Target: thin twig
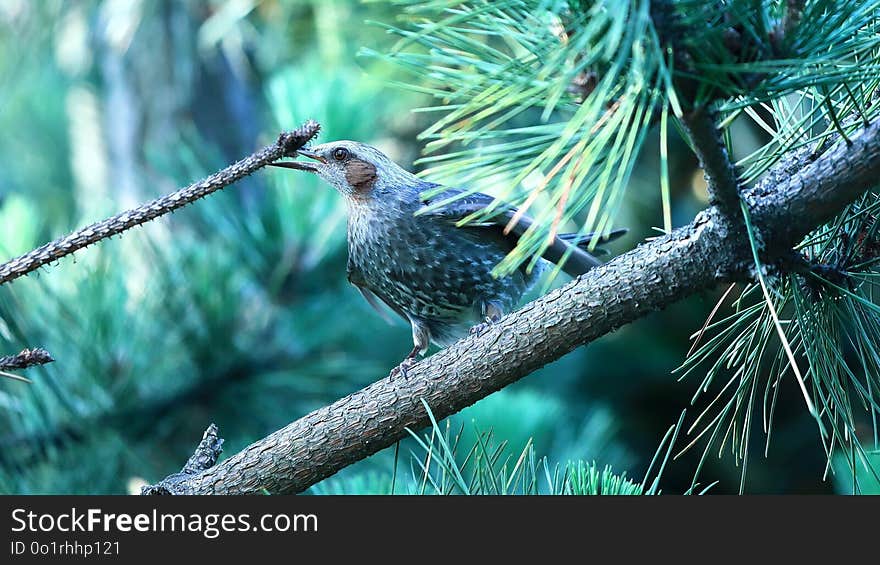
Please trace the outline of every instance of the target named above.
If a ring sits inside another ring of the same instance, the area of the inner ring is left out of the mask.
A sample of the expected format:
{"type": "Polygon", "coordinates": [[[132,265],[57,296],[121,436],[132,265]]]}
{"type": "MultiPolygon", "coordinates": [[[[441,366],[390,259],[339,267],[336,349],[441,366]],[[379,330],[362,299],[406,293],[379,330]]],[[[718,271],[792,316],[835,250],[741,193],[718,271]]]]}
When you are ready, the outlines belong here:
{"type": "Polygon", "coordinates": [[[233,183],[265,166],[286,156],[292,156],[296,150],[301,148],[317,134],[320,128],[319,123],[309,120],[295,131],[281,133],[276,142],[204,179],[175,192],[81,229],[0,265],[0,286],[99,241],[119,234],[129,229],[174,211],[233,183]]]}
{"type": "Polygon", "coordinates": [[[32,349],[23,349],[20,354],[0,357],[0,371],[16,370],[25,369],[33,366],[46,364],[54,361],[53,357],[44,349],[40,348],[34,348],[32,349]]]}

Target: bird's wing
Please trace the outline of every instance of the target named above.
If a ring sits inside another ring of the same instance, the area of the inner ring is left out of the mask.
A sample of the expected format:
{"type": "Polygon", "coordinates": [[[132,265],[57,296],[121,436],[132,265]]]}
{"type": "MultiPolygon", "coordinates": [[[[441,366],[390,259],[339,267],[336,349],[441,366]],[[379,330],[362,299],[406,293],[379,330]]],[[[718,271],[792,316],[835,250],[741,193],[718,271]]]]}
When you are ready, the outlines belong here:
{"type": "Polygon", "coordinates": [[[355,284],[354,286],[358,289],[361,294],[370,305],[384,320],[390,324],[395,322],[386,310],[390,309],[406,320],[408,319],[403,312],[389,303],[379,297],[369,289],[366,287],[355,284]],[[383,308],[383,304],[388,307],[387,308],[383,308]]]}
{"type": "MultiPolygon", "coordinates": [[[[562,269],[572,276],[579,275],[602,263],[589,253],[575,245],[571,245],[557,235],[551,244],[542,254],[543,258],[557,264],[566,253],[570,251],[562,269]]],[[[496,215],[485,220],[466,224],[463,229],[491,229],[502,235],[512,249],[528,228],[533,224],[534,220],[526,215],[522,216],[506,235],[504,229],[516,213],[516,208],[508,205],[501,205],[496,210],[496,215]]],[[[456,223],[472,214],[488,207],[495,199],[491,196],[481,193],[472,193],[432,210],[423,212],[422,214],[446,219],[452,223],[456,223]]],[[[462,190],[450,189],[424,201],[426,208],[464,193],[462,190]]]]}
{"type": "Polygon", "coordinates": [[[408,321],[408,318],[404,312],[369,289],[358,272],[349,261],[347,269],[348,280],[360,293],[371,307],[388,323],[393,324],[394,322],[388,312],[389,309],[401,317],[404,321],[408,321]]]}
{"type": "MultiPolygon", "coordinates": [[[[446,200],[456,198],[456,200],[442,205],[433,210],[422,212],[423,214],[447,219],[451,222],[455,223],[473,213],[483,210],[494,202],[494,197],[478,192],[460,196],[466,191],[455,189],[449,189],[443,192],[422,201],[425,207],[435,206],[446,200]]],[[[505,204],[501,204],[496,209],[496,216],[487,220],[483,223],[471,222],[466,227],[488,227],[507,223],[515,212],[514,208],[505,204]]]]}

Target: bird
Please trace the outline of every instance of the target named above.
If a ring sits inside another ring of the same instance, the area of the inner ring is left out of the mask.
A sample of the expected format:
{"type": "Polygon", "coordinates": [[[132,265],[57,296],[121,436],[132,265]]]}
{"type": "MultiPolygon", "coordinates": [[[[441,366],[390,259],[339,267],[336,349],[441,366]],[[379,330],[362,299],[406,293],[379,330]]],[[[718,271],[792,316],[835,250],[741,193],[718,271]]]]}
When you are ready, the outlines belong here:
{"type": "Polygon", "coordinates": [[[348,208],[347,240],[348,246],[347,277],[374,309],[386,316],[382,304],[412,326],[413,349],[389,375],[407,377],[407,372],[425,355],[431,343],[444,348],[469,333],[480,333],[514,308],[550,265],[565,259],[561,269],[575,277],[602,263],[586,250],[594,238],[601,244],[622,236],[627,229],[618,229],[598,238],[593,234],[558,234],[544,251],[537,268],[520,267],[505,276],[493,277],[492,270],[516,245],[518,240],[534,220],[521,214],[512,229],[505,229],[518,212],[512,205],[501,205],[493,218],[457,226],[460,221],[492,204],[496,199],[486,194],[431,183],[402,168],[374,146],[344,139],[298,150],[297,154],[310,160],[277,161],[272,166],[315,173],[343,196],[348,208]],[[422,197],[429,190],[432,197],[422,197]]]}

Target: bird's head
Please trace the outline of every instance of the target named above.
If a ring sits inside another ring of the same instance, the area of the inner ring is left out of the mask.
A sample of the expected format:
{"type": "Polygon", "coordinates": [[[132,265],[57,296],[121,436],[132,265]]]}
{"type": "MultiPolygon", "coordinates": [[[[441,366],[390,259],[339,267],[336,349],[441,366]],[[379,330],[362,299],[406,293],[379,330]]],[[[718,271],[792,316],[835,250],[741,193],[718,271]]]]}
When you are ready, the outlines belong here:
{"type": "Polygon", "coordinates": [[[298,155],[311,159],[311,161],[290,161],[274,163],[273,166],[291,169],[308,171],[316,174],[346,196],[356,200],[367,199],[373,196],[377,190],[385,190],[398,186],[413,186],[413,180],[418,184],[418,179],[400,167],[380,151],[371,146],[353,141],[335,141],[297,151],[298,155]]]}

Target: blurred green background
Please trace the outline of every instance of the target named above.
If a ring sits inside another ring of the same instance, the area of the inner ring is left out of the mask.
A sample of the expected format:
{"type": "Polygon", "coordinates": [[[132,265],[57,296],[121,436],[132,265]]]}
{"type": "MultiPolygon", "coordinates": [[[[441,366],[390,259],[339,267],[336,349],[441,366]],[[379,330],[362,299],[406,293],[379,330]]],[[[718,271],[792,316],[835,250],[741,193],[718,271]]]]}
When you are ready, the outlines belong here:
{"type": "MultiPolygon", "coordinates": [[[[340,196],[308,175],[267,169],[195,205],[0,288],[0,355],[35,346],[48,348],[58,362],[28,372],[32,385],[0,378],[0,491],[8,493],[122,493],[180,469],[210,421],[219,424],[227,455],[309,412],[384,376],[410,348],[410,328],[383,322],[345,280],[345,209],[340,196]]],[[[398,11],[387,3],[319,0],[59,1],[0,0],[0,260],[15,256],[71,230],[191,182],[272,141],[279,131],[313,117],[323,125],[321,140],[352,139],[375,145],[409,168],[421,152],[417,134],[430,124],[431,115],[411,111],[428,101],[395,85],[398,71],[376,59],[357,56],[362,47],[386,51],[396,40],[373,22],[394,23],[398,11]]],[[[671,372],[683,361],[691,342],[723,288],[648,317],[571,354],[457,415],[453,420],[473,439],[476,426],[509,443],[516,455],[531,437],[537,453],[552,461],[595,460],[640,481],[667,429],[690,404],[698,378],[679,382],[671,372]]],[[[761,430],[755,431],[746,492],[825,492],[849,488],[823,476],[826,462],[813,424],[794,390],[780,398],[773,443],[765,459],[761,430]]],[[[612,251],[620,252],[655,234],[661,222],[656,131],[640,158],[618,224],[632,230],[612,251]]],[[[705,187],[691,152],[677,136],[672,141],[673,224],[682,225],[705,205],[705,187]]],[[[314,487],[315,492],[387,492],[395,461],[393,447],[314,487]]],[[[712,452],[699,478],[702,485],[718,481],[711,492],[737,492],[741,468],[712,452]]],[[[688,490],[701,452],[696,449],[669,463],[660,482],[665,493],[688,490]]],[[[401,443],[397,482],[405,493],[418,447],[412,440],[401,443]]],[[[735,149],[744,153],[758,145],[760,133],[746,123],[734,127],[735,149]]]]}

